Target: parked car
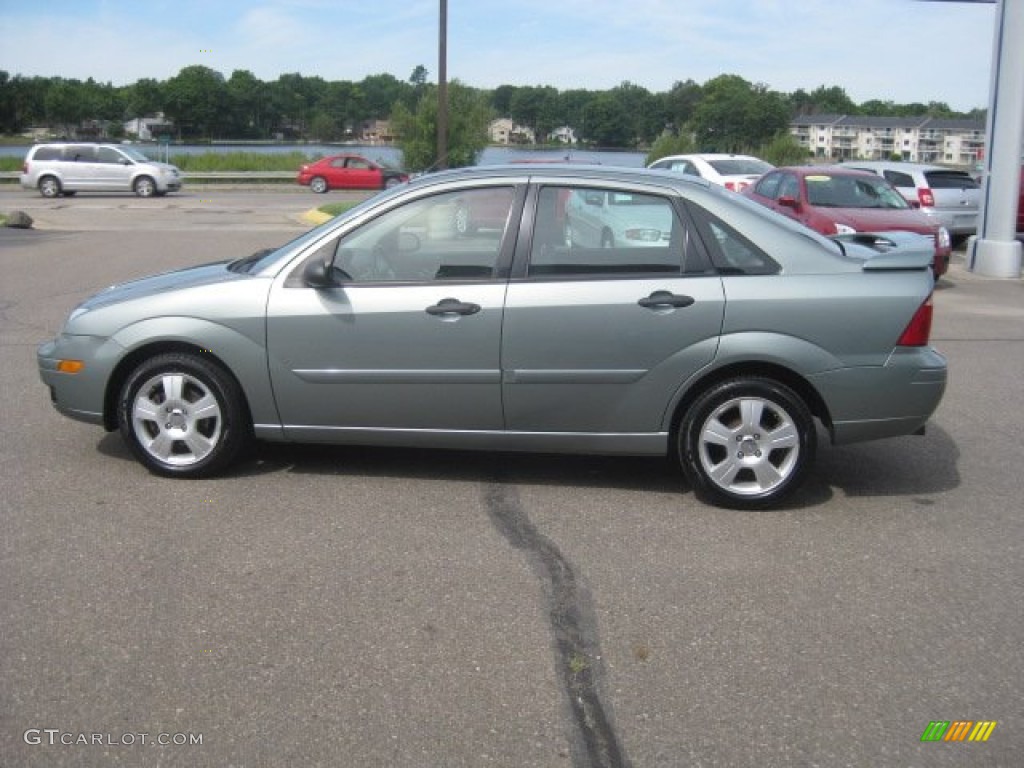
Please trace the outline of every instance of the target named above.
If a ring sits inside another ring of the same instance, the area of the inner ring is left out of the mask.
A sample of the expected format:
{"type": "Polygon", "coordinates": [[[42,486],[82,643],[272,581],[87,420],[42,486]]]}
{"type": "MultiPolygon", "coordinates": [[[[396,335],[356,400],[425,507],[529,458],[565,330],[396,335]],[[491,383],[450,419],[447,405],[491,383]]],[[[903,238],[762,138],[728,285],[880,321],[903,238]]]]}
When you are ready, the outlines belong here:
{"type": "Polygon", "coordinates": [[[20,183],[23,188],[38,190],[43,197],[52,198],[62,195],[71,196],[80,191],[132,192],[143,198],[180,190],[182,183],[182,174],[178,168],[170,164],[153,161],[132,146],[89,143],[34,144],[29,150],[23,164],[20,183]]]}
{"type": "Polygon", "coordinates": [[[331,189],[386,189],[408,181],[410,176],[406,172],[380,164],[359,155],[346,154],[326,157],[301,167],[297,179],[298,184],[309,186],[313,192],[324,193],[331,189]]]}
{"type": "Polygon", "coordinates": [[[755,201],[797,221],[824,235],[845,234],[860,232],[908,231],[927,236],[934,247],[934,272],[937,278],[946,272],[951,254],[951,243],[948,231],[921,212],[914,209],[892,185],[875,174],[838,166],[796,166],[777,169],[767,174],[743,193],[755,201]]]}
{"type": "Polygon", "coordinates": [[[224,471],[251,439],[444,448],[674,456],[700,497],[742,509],[776,505],[800,486],[814,460],[818,419],[835,444],[920,433],[945,392],[946,359],[929,345],[933,282],[931,244],[901,232],[882,244],[830,240],[706,181],[640,169],[506,165],[435,173],[376,196],[278,249],[114,285],[77,305],[56,337],[38,348],[38,369],[59,412],[119,432],[137,457],[153,473],[189,479],[224,471]],[[569,245],[559,224],[569,198],[597,194],[633,200],[616,212],[644,231],[656,220],[668,237],[617,240],[610,248],[569,245]],[[460,239],[450,225],[455,205],[478,195],[503,198],[508,212],[497,238],[460,239]]]}
{"type": "Polygon", "coordinates": [[[733,191],[739,192],[775,166],[753,156],[729,154],[689,154],[671,156],[659,159],[647,166],[652,169],[669,170],[703,178],[733,191]]]}
{"type": "Polygon", "coordinates": [[[617,246],[640,247],[655,247],[668,242],[671,236],[673,222],[670,210],[663,205],[661,199],[655,196],[622,192],[618,190],[575,190],[568,194],[564,209],[566,243],[570,246],[613,248],[617,246]]]}
{"type": "Polygon", "coordinates": [[[894,186],[912,206],[917,208],[947,230],[955,243],[976,233],[981,194],[980,186],[970,172],[933,165],[888,161],[845,161],[842,166],[874,173],[884,178],[894,186]]]}

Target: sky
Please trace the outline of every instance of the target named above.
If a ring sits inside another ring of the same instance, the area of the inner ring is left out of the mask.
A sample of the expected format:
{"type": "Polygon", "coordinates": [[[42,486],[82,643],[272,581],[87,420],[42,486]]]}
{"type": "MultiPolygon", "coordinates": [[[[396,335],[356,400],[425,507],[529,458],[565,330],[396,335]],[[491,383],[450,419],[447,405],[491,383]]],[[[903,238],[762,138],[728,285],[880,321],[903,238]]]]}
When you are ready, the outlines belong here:
{"type": "MultiPolygon", "coordinates": [[[[627,81],[656,93],[668,91],[675,82],[693,80],[701,84],[721,74],[732,74],[783,93],[839,85],[856,104],[872,99],[901,103],[941,101],[958,111],[987,107],[996,5],[979,2],[923,2],[919,0],[448,0],[447,77],[481,89],[505,84],[605,91],[627,81]]],[[[265,82],[291,72],[333,80],[358,81],[369,75],[386,73],[406,81],[419,64],[437,81],[440,0],[102,0],[0,0],[0,69],[13,75],[73,78],[125,86],[143,78],[170,79],[187,65],[205,65],[229,77],[234,70],[247,70],[265,82]]]]}

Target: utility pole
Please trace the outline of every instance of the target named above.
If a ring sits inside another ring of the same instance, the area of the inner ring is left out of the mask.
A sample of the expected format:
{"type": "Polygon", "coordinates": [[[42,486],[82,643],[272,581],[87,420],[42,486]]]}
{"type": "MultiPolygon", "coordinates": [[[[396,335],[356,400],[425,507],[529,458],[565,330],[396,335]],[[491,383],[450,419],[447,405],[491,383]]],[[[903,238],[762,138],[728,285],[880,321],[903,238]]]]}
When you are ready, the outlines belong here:
{"type": "Polygon", "coordinates": [[[440,0],[438,88],[437,139],[437,155],[435,167],[439,169],[447,168],[448,162],[447,134],[448,112],[446,61],[447,57],[447,0],[440,0]]]}

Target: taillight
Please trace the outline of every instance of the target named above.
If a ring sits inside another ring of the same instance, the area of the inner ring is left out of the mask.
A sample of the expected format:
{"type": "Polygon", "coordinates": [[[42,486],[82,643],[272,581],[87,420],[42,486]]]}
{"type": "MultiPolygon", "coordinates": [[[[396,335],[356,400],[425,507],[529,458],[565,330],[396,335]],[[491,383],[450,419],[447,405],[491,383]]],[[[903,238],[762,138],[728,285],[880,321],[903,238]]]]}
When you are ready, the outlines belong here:
{"type": "Polygon", "coordinates": [[[934,196],[930,188],[925,187],[923,188],[918,188],[918,199],[922,207],[934,207],[935,203],[934,196]]]}
{"type": "Polygon", "coordinates": [[[933,313],[933,302],[931,293],[918,309],[904,330],[897,342],[897,346],[928,346],[933,313]]]}
{"type": "Polygon", "coordinates": [[[727,181],[724,185],[727,190],[734,191],[738,191],[736,183],[731,181],[727,181]]]}

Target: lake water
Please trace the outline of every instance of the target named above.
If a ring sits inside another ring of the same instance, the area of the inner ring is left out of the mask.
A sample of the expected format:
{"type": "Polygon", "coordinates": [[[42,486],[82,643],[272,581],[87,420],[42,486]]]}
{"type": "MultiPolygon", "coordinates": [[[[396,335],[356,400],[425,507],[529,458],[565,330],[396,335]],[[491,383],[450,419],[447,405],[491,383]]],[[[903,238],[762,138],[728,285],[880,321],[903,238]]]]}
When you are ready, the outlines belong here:
{"type": "MultiPolygon", "coordinates": [[[[394,166],[401,166],[401,151],[395,147],[379,145],[257,144],[233,144],[207,145],[173,145],[166,147],[148,144],[132,144],[151,158],[165,160],[168,154],[172,163],[176,155],[191,154],[242,152],[284,153],[299,151],[310,157],[352,152],[394,166]]],[[[516,161],[558,161],[569,159],[575,162],[630,167],[644,167],[645,153],[620,150],[582,150],[571,148],[541,148],[537,149],[492,146],[484,149],[478,161],[478,165],[493,165],[516,161]]],[[[0,157],[23,157],[28,149],[24,146],[0,146],[0,157]]]]}

